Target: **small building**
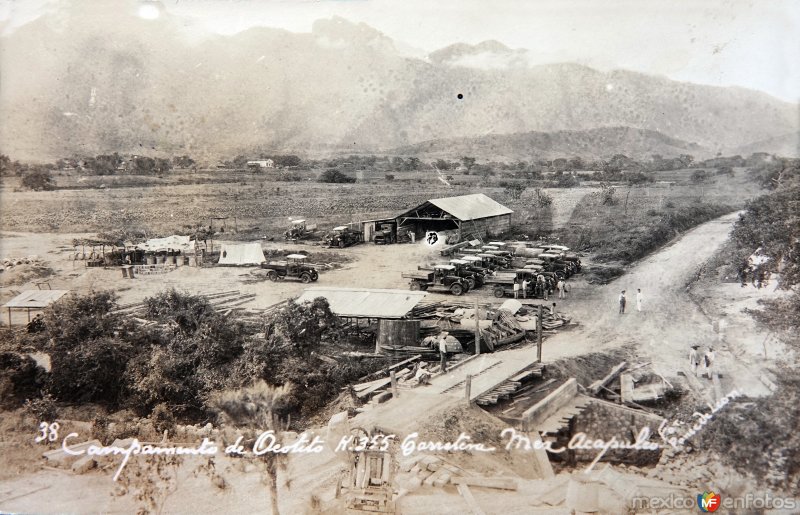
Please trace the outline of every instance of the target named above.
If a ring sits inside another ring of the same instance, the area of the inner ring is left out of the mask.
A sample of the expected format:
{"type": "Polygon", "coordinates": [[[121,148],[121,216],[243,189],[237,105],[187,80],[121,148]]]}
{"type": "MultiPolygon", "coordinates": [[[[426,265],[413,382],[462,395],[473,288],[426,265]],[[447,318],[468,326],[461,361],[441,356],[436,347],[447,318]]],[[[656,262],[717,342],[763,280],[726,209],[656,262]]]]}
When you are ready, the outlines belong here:
{"type": "Polygon", "coordinates": [[[51,304],[57,301],[69,292],[66,290],[49,290],[30,290],[24,291],[2,306],[8,309],[8,325],[12,326],[12,309],[26,310],[27,314],[27,322],[31,322],[31,311],[41,311],[51,304]]]}
{"type": "Polygon", "coordinates": [[[384,224],[394,222],[397,235],[413,234],[416,241],[422,240],[429,231],[440,232],[444,231],[455,232],[457,241],[479,237],[498,235],[510,229],[512,210],[481,193],[435,199],[431,199],[393,218],[361,222],[365,241],[372,241],[377,230],[384,224]]]}
{"type": "Polygon", "coordinates": [[[250,168],[271,169],[274,168],[274,161],[271,159],[265,159],[263,160],[253,160],[247,161],[247,167],[250,168]]]}

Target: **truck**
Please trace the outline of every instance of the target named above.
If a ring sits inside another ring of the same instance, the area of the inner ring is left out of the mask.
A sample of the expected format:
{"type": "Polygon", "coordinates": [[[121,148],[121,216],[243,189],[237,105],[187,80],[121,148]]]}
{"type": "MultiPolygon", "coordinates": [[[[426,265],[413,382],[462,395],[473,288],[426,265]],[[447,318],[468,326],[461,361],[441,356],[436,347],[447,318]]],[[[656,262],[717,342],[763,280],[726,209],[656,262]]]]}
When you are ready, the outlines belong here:
{"type": "Polygon", "coordinates": [[[311,237],[316,230],[316,226],[308,226],[305,219],[297,219],[290,222],[291,226],[288,230],[284,232],[284,236],[287,241],[295,241],[311,237]]]}
{"type": "Polygon", "coordinates": [[[379,227],[376,230],[373,240],[375,244],[391,244],[397,242],[396,229],[396,224],[392,223],[381,223],[379,227]]]}
{"type": "Polygon", "coordinates": [[[337,226],[332,229],[332,233],[326,235],[323,242],[329,248],[333,247],[344,248],[359,243],[363,241],[363,234],[359,231],[352,230],[347,226],[337,226]]]}
{"type": "Polygon", "coordinates": [[[312,266],[305,263],[307,256],[300,254],[289,254],[282,260],[269,261],[261,264],[262,269],[267,270],[267,278],[274,282],[285,279],[288,277],[298,279],[304,283],[310,283],[318,280],[319,276],[318,271],[312,266]]]}
{"type": "MultiPolygon", "coordinates": [[[[458,259],[451,259],[448,265],[453,266],[452,274],[465,280],[467,287],[467,292],[478,286],[483,286],[483,275],[469,269],[469,262],[458,259]]],[[[435,270],[437,265],[432,268],[430,267],[418,267],[418,270],[430,271],[435,270]]]]}
{"type": "Polygon", "coordinates": [[[419,290],[437,292],[451,293],[454,295],[459,296],[468,291],[469,287],[466,281],[462,278],[455,275],[455,267],[451,265],[435,265],[431,271],[421,270],[402,273],[402,277],[410,280],[410,289],[415,291],[419,290]]]}
{"type": "MultiPolygon", "coordinates": [[[[528,298],[535,298],[535,287],[536,279],[539,274],[536,270],[528,269],[516,269],[518,270],[499,272],[487,280],[486,284],[491,286],[493,295],[497,298],[501,298],[507,295],[513,296],[515,282],[522,283],[526,278],[529,282],[528,290],[525,296],[528,298]]],[[[522,292],[520,288],[520,297],[522,297],[522,292]]]]}

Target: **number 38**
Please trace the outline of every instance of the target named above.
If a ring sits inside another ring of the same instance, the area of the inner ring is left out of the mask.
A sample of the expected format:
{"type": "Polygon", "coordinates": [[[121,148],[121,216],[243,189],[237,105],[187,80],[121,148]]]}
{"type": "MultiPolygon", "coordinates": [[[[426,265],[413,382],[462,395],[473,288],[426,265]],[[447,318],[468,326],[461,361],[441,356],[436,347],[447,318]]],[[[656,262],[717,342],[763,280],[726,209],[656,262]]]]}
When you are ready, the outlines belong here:
{"type": "Polygon", "coordinates": [[[35,438],[35,442],[38,443],[42,442],[46,440],[52,442],[56,441],[58,437],[58,430],[60,426],[57,422],[50,423],[46,422],[41,422],[39,426],[40,435],[35,438]]]}

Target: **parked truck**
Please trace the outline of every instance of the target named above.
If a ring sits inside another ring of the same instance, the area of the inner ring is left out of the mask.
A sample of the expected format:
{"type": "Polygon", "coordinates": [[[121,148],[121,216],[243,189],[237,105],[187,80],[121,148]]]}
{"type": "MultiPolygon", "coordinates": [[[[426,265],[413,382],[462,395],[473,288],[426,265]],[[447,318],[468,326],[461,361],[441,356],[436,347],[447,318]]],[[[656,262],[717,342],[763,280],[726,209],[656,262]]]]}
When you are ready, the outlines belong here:
{"type": "Polygon", "coordinates": [[[347,226],[339,226],[333,228],[331,233],[327,234],[323,241],[324,244],[329,248],[333,247],[344,248],[359,243],[363,241],[363,234],[359,231],[352,230],[347,226]]]}
{"type": "Polygon", "coordinates": [[[397,238],[396,233],[397,233],[396,224],[392,223],[382,223],[378,229],[376,229],[373,240],[375,244],[391,244],[396,242],[397,238]]]}
{"type": "Polygon", "coordinates": [[[316,230],[316,226],[308,226],[305,219],[297,219],[290,222],[291,226],[288,230],[284,232],[284,236],[287,241],[295,241],[312,237],[316,230]]]}
{"type": "Polygon", "coordinates": [[[309,283],[318,280],[319,276],[318,271],[312,266],[305,263],[307,256],[300,254],[290,254],[283,260],[278,260],[270,261],[261,264],[261,267],[267,271],[267,277],[273,282],[286,279],[288,277],[298,279],[304,283],[309,283]]]}
{"type": "Polygon", "coordinates": [[[455,275],[455,268],[451,265],[435,265],[431,271],[421,270],[406,273],[402,273],[402,277],[410,280],[409,289],[436,292],[452,293],[454,295],[459,296],[468,291],[469,287],[466,281],[462,278],[455,275]]]}

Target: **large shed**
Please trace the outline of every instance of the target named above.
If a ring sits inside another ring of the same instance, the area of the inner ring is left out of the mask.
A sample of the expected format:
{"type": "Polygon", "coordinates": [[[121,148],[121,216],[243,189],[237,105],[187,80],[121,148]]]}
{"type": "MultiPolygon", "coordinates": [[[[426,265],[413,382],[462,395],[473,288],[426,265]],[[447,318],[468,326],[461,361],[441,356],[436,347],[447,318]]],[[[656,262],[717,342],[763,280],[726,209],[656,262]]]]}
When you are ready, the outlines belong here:
{"type": "Polygon", "coordinates": [[[397,217],[398,234],[410,232],[418,239],[423,238],[428,231],[457,231],[458,241],[478,236],[483,237],[499,234],[510,229],[511,225],[511,214],[514,212],[483,193],[434,199],[429,200],[412,209],[408,210],[397,217]]]}

